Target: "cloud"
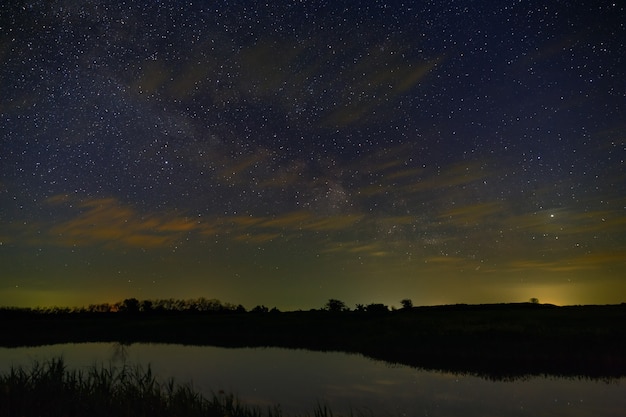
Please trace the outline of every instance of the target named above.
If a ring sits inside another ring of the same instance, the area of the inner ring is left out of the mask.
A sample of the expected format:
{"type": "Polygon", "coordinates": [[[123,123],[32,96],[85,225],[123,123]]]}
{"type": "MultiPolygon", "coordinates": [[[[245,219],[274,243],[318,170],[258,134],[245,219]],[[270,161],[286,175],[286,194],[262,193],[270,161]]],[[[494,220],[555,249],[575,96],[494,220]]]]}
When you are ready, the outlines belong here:
{"type": "Polygon", "coordinates": [[[623,232],[626,227],[626,219],[618,210],[593,210],[583,211],[564,208],[557,208],[553,209],[547,209],[515,216],[510,216],[503,220],[510,227],[532,233],[543,234],[541,233],[557,234],[561,236],[590,235],[602,233],[606,233],[610,234],[623,232]]]}
{"type": "Polygon", "coordinates": [[[339,231],[348,229],[365,217],[361,214],[332,215],[328,216],[316,216],[313,212],[306,210],[298,210],[280,214],[270,217],[242,217],[224,218],[222,221],[246,228],[247,233],[267,233],[268,230],[274,231],[278,230],[288,234],[294,232],[313,231],[311,232],[334,231],[339,231]]]}
{"type": "Polygon", "coordinates": [[[353,194],[365,201],[369,199],[378,199],[383,195],[389,203],[395,200],[418,202],[428,201],[430,207],[443,204],[447,206],[452,201],[468,201],[481,195],[477,193],[467,194],[466,186],[473,183],[484,182],[494,174],[488,167],[487,160],[477,160],[453,164],[436,168],[417,165],[420,153],[408,145],[404,145],[384,151],[377,152],[362,158],[352,165],[351,170],[360,175],[360,185],[356,186],[353,194]]]}
{"type": "Polygon", "coordinates": [[[303,210],[298,211],[294,211],[266,218],[258,225],[263,228],[293,229],[300,229],[305,224],[313,219],[313,213],[303,210]]]}
{"type": "Polygon", "coordinates": [[[230,223],[238,227],[245,228],[252,226],[261,222],[265,221],[264,217],[255,216],[249,215],[251,216],[231,216],[224,220],[225,222],[230,223]]]}
{"type": "Polygon", "coordinates": [[[571,272],[595,270],[609,266],[615,266],[626,267],[626,250],[606,250],[583,254],[571,257],[563,257],[559,259],[551,260],[535,260],[531,259],[510,261],[509,263],[503,266],[513,271],[520,271],[537,270],[549,272],[571,272]]]}
{"type": "Polygon", "coordinates": [[[358,242],[340,241],[342,242],[328,242],[322,250],[320,250],[321,253],[352,254],[366,258],[369,257],[375,258],[376,257],[382,257],[390,255],[390,252],[381,244],[377,242],[362,243],[358,242]]]}
{"type": "Polygon", "coordinates": [[[284,106],[288,104],[288,97],[300,91],[305,90],[304,85],[308,78],[316,73],[320,66],[317,62],[309,62],[309,65],[302,65],[301,62],[308,62],[306,58],[312,46],[299,43],[295,41],[280,41],[267,37],[240,51],[239,60],[241,65],[239,83],[239,88],[243,91],[258,97],[273,96],[278,92],[283,92],[282,97],[284,106]]]}
{"type": "Polygon", "coordinates": [[[315,218],[301,227],[305,230],[322,231],[329,231],[346,230],[364,218],[364,215],[360,214],[349,214],[347,215],[332,215],[327,217],[315,218]]]}
{"type": "Polygon", "coordinates": [[[503,205],[499,202],[487,202],[483,203],[478,203],[460,206],[442,212],[438,217],[450,224],[458,226],[475,226],[487,222],[492,223],[496,221],[495,216],[500,217],[504,211],[503,205]]]}
{"type": "Polygon", "coordinates": [[[254,183],[258,183],[260,179],[267,175],[265,168],[268,160],[271,156],[271,152],[263,148],[257,148],[253,154],[233,156],[223,156],[221,159],[222,168],[218,171],[218,178],[223,182],[230,185],[238,184],[239,185],[249,185],[254,183]]]}
{"type": "Polygon", "coordinates": [[[131,87],[131,89],[139,94],[154,94],[164,86],[170,79],[171,75],[171,71],[168,65],[161,61],[157,60],[146,60],[142,66],[143,69],[141,74],[131,87]]]}
{"type": "MultiPolygon", "coordinates": [[[[154,216],[144,217],[130,207],[124,205],[114,198],[103,198],[101,199],[85,199],[76,203],[79,214],[69,219],[51,227],[49,232],[56,243],[70,246],[101,245],[112,247],[126,246],[131,247],[164,247],[172,245],[180,239],[182,233],[192,229],[191,223],[185,220],[154,216]]],[[[64,201],[65,197],[55,197],[48,201],[56,203],[64,201]]]]}
{"type": "Polygon", "coordinates": [[[169,220],[165,219],[160,222],[155,222],[154,226],[154,230],[167,233],[172,232],[174,233],[179,232],[186,232],[198,229],[198,222],[194,222],[187,218],[175,218],[169,220]]]}
{"type": "Polygon", "coordinates": [[[271,242],[284,236],[280,233],[246,233],[244,234],[238,235],[234,237],[234,240],[247,243],[262,243],[271,242]]]}
{"type": "Polygon", "coordinates": [[[450,165],[440,171],[425,178],[419,179],[416,182],[405,187],[406,191],[413,192],[420,192],[454,187],[468,184],[488,177],[488,173],[482,162],[475,161],[465,162],[450,165]]]}
{"type": "Polygon", "coordinates": [[[435,263],[442,264],[440,263],[449,264],[457,264],[457,263],[465,261],[465,259],[464,258],[448,256],[442,256],[433,256],[425,258],[424,261],[426,263],[435,263]]]}
{"type": "Polygon", "coordinates": [[[366,122],[365,115],[377,113],[382,114],[385,106],[420,83],[437,65],[443,57],[428,58],[416,57],[404,40],[392,41],[383,46],[372,37],[365,42],[347,40],[340,53],[323,37],[312,37],[307,40],[289,39],[276,39],[267,35],[249,45],[245,45],[233,58],[234,67],[232,72],[237,74],[233,87],[242,95],[254,100],[271,99],[273,105],[279,104],[288,114],[301,115],[302,109],[308,109],[305,117],[311,117],[323,126],[344,126],[357,122],[366,122]],[[332,77],[327,75],[330,70],[332,77]]]}
{"type": "Polygon", "coordinates": [[[20,227],[24,235],[37,236],[37,231],[48,229],[47,233],[37,239],[32,238],[24,239],[34,243],[46,242],[66,246],[86,246],[99,245],[110,248],[134,247],[139,248],[168,248],[190,239],[195,234],[202,236],[218,235],[237,242],[260,243],[290,238],[303,233],[338,232],[348,230],[365,217],[359,213],[319,216],[308,210],[297,210],[270,216],[233,216],[210,218],[192,218],[169,213],[143,213],[128,205],[124,204],[115,198],[78,198],[65,195],[54,195],[46,201],[49,205],[65,206],[56,208],[58,212],[67,211],[66,219],[49,225],[40,224],[20,227]]]}
{"type": "Polygon", "coordinates": [[[179,100],[187,99],[200,94],[212,94],[207,85],[210,81],[212,76],[215,76],[217,64],[207,56],[203,56],[197,52],[194,61],[189,62],[172,78],[170,83],[167,87],[167,93],[172,97],[179,100]]]}
{"type": "Polygon", "coordinates": [[[382,45],[377,43],[369,46],[368,50],[362,53],[349,64],[343,74],[339,99],[332,112],[328,114],[324,122],[327,125],[344,127],[357,122],[364,122],[368,120],[386,116],[383,108],[420,83],[438,64],[442,60],[443,56],[426,59],[407,59],[405,49],[407,45],[382,45]]]}

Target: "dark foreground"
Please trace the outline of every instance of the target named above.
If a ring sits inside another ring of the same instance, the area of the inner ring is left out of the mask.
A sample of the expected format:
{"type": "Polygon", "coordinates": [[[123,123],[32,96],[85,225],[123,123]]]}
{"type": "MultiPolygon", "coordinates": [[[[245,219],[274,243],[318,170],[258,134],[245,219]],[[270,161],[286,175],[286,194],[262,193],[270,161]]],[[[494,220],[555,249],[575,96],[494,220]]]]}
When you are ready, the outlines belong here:
{"type": "Polygon", "coordinates": [[[598,378],[626,377],[626,305],[558,307],[523,303],[495,305],[462,305],[412,308],[389,312],[336,312],[322,311],[275,313],[193,313],[171,312],[167,314],[77,313],[50,315],[4,311],[0,324],[0,346],[20,346],[80,342],[120,342],[125,343],[148,342],[234,347],[247,346],[270,346],[360,353],[373,358],[422,368],[473,374],[495,379],[506,379],[538,374],[598,378]]]}
{"type": "MultiPolygon", "coordinates": [[[[30,369],[18,368],[0,375],[0,417],[60,417],[64,416],[117,417],[262,417],[280,417],[282,413],[278,405],[264,408],[250,406],[240,403],[233,395],[220,392],[209,398],[203,396],[189,385],[181,385],[171,379],[164,381],[157,380],[149,369],[127,367],[117,368],[110,366],[94,367],[86,371],[67,370],[62,359],[53,358],[44,363],[34,363],[30,369]]],[[[313,411],[315,417],[324,417],[334,415],[327,407],[321,405],[313,411]]]]}

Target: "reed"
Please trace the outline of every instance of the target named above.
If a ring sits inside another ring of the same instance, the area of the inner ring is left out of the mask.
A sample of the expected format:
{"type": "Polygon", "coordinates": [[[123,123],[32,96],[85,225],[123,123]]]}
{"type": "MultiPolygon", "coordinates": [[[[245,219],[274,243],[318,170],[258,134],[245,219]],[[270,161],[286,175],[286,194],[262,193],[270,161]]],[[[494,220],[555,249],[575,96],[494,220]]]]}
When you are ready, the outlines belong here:
{"type": "MultiPolygon", "coordinates": [[[[94,366],[85,371],[67,369],[63,358],[56,358],[43,362],[34,362],[29,369],[13,368],[7,373],[0,375],[0,416],[11,417],[21,417],[36,416],[43,417],[70,416],[163,417],[175,416],[200,417],[224,416],[237,417],[280,417],[282,414],[279,406],[263,409],[243,404],[232,394],[215,394],[210,398],[206,398],[199,393],[189,384],[178,384],[171,378],[161,382],[152,373],[150,367],[124,365],[119,367],[111,365],[94,366]]],[[[321,408],[313,415],[331,415],[326,409],[320,414],[321,408]]]]}

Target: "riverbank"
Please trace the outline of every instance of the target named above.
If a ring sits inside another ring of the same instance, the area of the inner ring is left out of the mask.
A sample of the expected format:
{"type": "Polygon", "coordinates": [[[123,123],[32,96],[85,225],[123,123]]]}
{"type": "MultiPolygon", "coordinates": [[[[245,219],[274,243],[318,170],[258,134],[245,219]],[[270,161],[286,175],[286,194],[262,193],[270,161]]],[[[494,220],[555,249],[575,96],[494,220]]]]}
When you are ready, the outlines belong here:
{"type": "Polygon", "coordinates": [[[234,347],[245,346],[270,346],[360,353],[373,358],[422,368],[474,374],[493,379],[503,379],[534,375],[575,376],[597,378],[612,378],[626,376],[626,305],[561,307],[523,303],[522,304],[462,305],[412,308],[387,312],[334,312],[324,311],[257,313],[190,313],[146,314],[97,313],[33,314],[5,313],[0,323],[0,346],[13,346],[89,342],[151,342],[234,347]]]}

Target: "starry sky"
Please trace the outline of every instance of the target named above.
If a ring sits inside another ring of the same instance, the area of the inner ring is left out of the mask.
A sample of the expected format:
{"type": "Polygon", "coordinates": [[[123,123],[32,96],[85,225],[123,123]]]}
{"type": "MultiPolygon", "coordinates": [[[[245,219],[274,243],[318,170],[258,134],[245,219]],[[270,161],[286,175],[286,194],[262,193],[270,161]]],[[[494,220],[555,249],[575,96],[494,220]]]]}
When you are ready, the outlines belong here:
{"type": "Polygon", "coordinates": [[[393,306],[410,297],[415,305],[528,301],[531,297],[556,305],[626,302],[626,80],[624,3],[607,1],[289,1],[255,5],[249,1],[2,1],[0,13],[0,306],[79,306],[128,298],[215,298],[251,308],[261,304],[287,310],[321,308],[329,298],[340,298],[349,306],[378,302],[393,306]]]}

